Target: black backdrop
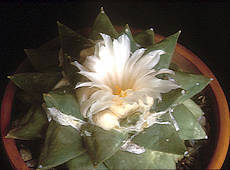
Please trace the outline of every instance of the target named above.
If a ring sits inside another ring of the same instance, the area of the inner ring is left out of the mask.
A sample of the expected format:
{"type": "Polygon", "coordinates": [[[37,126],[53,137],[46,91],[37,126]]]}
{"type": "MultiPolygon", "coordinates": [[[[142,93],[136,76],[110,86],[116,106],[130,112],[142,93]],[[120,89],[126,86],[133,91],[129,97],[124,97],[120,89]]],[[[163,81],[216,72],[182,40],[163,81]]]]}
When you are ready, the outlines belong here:
{"type": "MultiPolygon", "coordinates": [[[[229,61],[230,55],[230,3],[209,1],[199,2],[179,2],[169,1],[165,2],[143,1],[112,1],[108,2],[96,1],[74,1],[76,2],[54,3],[0,3],[0,38],[1,88],[1,99],[7,82],[6,76],[12,74],[20,63],[24,60],[25,56],[23,49],[37,47],[43,43],[57,36],[57,31],[56,22],[57,20],[74,29],[92,26],[94,20],[102,5],[105,11],[115,25],[124,25],[127,23],[132,27],[145,29],[150,28],[154,28],[155,32],[162,35],[167,36],[181,29],[182,31],[178,42],[192,51],[204,61],[216,76],[224,90],[225,94],[229,97],[230,77],[229,61]]],[[[7,159],[1,146],[0,165],[0,169],[6,169],[10,167],[7,159]]],[[[229,169],[229,155],[224,165],[224,169],[229,169]]]]}

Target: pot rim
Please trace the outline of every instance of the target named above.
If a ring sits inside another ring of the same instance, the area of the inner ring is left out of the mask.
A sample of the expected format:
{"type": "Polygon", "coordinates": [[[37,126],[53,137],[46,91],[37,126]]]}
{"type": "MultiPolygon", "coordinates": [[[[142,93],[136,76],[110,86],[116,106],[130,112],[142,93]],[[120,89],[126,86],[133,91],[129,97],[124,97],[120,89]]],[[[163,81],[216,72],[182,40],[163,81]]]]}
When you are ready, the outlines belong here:
{"type": "MultiPolygon", "coordinates": [[[[197,56],[192,52],[183,46],[181,44],[177,43],[175,51],[189,61],[205,76],[213,78],[210,84],[209,84],[216,99],[218,109],[219,117],[218,137],[216,146],[214,152],[213,156],[212,156],[207,168],[210,169],[220,169],[226,157],[227,151],[228,151],[229,141],[230,128],[229,123],[230,125],[229,116],[229,110],[227,101],[223,91],[218,81],[214,75],[204,62],[197,56]]],[[[9,139],[4,137],[8,131],[10,123],[12,107],[14,96],[16,89],[15,85],[11,82],[9,82],[5,90],[2,102],[1,109],[1,122],[0,120],[1,128],[1,134],[4,147],[7,154],[9,158],[11,164],[15,169],[17,165],[24,170],[29,170],[25,163],[21,157],[19,152],[16,146],[15,139],[9,139]]],[[[19,72],[26,65],[27,61],[26,59],[18,68],[16,72],[19,72]]],[[[157,42],[165,38],[157,34],[155,34],[155,39],[157,42]]],[[[131,29],[136,33],[141,31],[141,29],[131,29]]],[[[116,26],[117,30],[121,30],[121,27],[117,27],[116,26]]]]}
{"type": "Polygon", "coordinates": [[[218,81],[215,76],[203,61],[197,56],[194,53],[187,49],[183,46],[179,44],[177,44],[176,49],[176,51],[187,59],[194,65],[195,65],[202,74],[213,79],[209,84],[215,96],[217,104],[218,110],[219,115],[218,116],[219,119],[218,136],[217,144],[213,155],[207,168],[208,169],[220,169],[222,166],[226,157],[229,145],[230,124],[229,115],[230,115],[227,101],[224,93],[218,81]]]}
{"type": "MultiPolygon", "coordinates": [[[[1,106],[1,118],[0,122],[1,132],[2,141],[4,146],[5,151],[9,159],[9,161],[13,169],[17,169],[17,167],[19,167],[23,170],[30,170],[26,164],[25,163],[20,154],[16,145],[15,139],[6,138],[7,133],[10,127],[11,115],[12,108],[14,97],[16,90],[17,87],[13,84],[10,80],[6,87],[2,101],[1,106]]],[[[16,70],[16,73],[21,71],[27,64],[28,66],[28,61],[27,59],[23,61],[16,70]]]]}

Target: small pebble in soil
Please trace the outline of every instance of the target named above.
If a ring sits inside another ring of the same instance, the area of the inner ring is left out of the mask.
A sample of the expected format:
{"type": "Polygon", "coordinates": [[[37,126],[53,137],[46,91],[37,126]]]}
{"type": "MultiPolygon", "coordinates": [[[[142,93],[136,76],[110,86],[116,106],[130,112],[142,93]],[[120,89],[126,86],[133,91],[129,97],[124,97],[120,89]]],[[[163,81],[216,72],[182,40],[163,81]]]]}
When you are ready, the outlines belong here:
{"type": "Polygon", "coordinates": [[[23,160],[26,161],[31,160],[32,159],[32,155],[29,149],[23,148],[20,149],[20,154],[23,160]]]}
{"type": "Polygon", "coordinates": [[[31,159],[33,160],[26,161],[26,165],[30,168],[32,168],[36,169],[37,164],[37,160],[35,159],[31,159]]]}

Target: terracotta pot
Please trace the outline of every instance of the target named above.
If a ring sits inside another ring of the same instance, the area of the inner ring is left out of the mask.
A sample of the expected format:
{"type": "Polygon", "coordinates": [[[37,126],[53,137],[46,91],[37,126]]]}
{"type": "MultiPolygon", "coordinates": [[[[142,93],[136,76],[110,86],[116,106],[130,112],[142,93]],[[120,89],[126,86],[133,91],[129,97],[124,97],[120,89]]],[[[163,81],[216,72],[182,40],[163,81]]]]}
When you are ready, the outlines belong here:
{"type": "MultiPolygon", "coordinates": [[[[216,127],[213,132],[216,135],[212,135],[211,147],[210,151],[208,151],[210,155],[208,159],[208,169],[220,169],[225,159],[227,153],[229,142],[230,127],[229,116],[229,111],[227,102],[225,96],[221,87],[216,78],[210,70],[197,56],[187,49],[178,43],[173,57],[173,62],[177,63],[183,70],[194,73],[200,73],[208,77],[213,78],[213,80],[210,84],[206,89],[206,94],[211,98],[213,105],[211,106],[213,110],[213,115],[211,115],[213,122],[212,122],[216,127]]],[[[24,162],[21,157],[15,143],[15,139],[10,139],[4,138],[8,131],[11,119],[12,104],[13,104],[16,88],[12,82],[9,82],[6,88],[4,96],[2,101],[1,112],[1,134],[3,142],[4,147],[9,158],[11,165],[16,169],[20,169],[27,170],[29,169],[24,162]]],[[[28,61],[26,61],[21,64],[17,70],[17,72],[21,72],[28,67],[28,61]]],[[[165,37],[159,35],[155,35],[156,42],[161,40],[165,37]]],[[[46,44],[52,46],[52,43],[56,41],[54,40],[46,44]]],[[[142,30],[136,30],[132,31],[135,33],[142,30]]],[[[121,30],[121,27],[117,27],[118,31],[121,30]]],[[[83,32],[89,32],[87,30],[83,32]]]]}

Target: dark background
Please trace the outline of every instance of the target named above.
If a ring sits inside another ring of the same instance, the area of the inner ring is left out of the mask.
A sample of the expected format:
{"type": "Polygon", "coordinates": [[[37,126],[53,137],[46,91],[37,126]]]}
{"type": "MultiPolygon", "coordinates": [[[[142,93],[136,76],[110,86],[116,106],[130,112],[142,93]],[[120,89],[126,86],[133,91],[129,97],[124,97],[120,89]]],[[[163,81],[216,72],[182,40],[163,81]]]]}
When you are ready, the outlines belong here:
{"type": "MultiPolygon", "coordinates": [[[[115,25],[125,25],[127,22],[131,27],[145,29],[154,28],[155,32],[164,36],[167,36],[180,30],[183,30],[178,41],[180,43],[193,52],[205,62],[215,75],[220,83],[228,99],[229,99],[230,75],[229,62],[230,64],[230,3],[226,2],[204,1],[199,2],[193,1],[188,2],[160,1],[111,1],[107,2],[99,1],[75,1],[77,2],[53,3],[24,3],[20,2],[14,3],[0,3],[0,57],[1,89],[0,93],[2,98],[6,84],[8,83],[6,76],[14,73],[15,69],[26,57],[23,50],[27,48],[35,48],[39,46],[43,43],[56,37],[57,33],[56,21],[58,20],[71,28],[76,29],[92,26],[94,20],[100,10],[100,7],[103,6],[105,11],[115,25]]],[[[10,169],[9,163],[1,145],[0,162],[0,169],[10,169]]],[[[230,169],[229,155],[222,169],[230,169]]]]}

